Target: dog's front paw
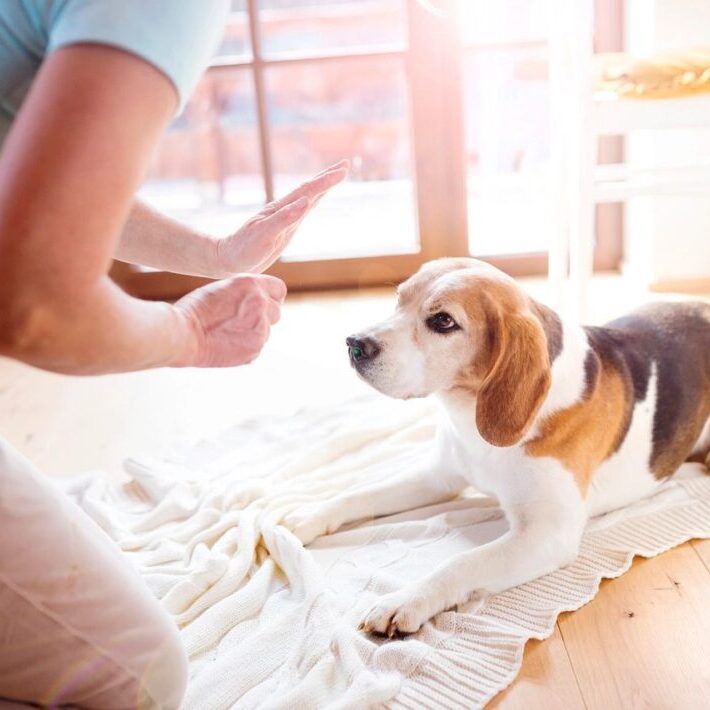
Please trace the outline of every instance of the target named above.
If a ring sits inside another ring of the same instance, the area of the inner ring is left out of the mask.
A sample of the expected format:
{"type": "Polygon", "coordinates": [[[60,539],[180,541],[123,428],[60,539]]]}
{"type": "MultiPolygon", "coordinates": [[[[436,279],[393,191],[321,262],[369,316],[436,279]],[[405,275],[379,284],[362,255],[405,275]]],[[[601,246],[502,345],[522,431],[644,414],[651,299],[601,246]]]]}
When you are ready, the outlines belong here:
{"type": "Polygon", "coordinates": [[[359,626],[359,630],[385,635],[391,638],[397,635],[404,635],[414,633],[433,615],[425,596],[405,589],[400,591],[388,594],[380,598],[376,604],[370,609],[359,626]]]}
{"type": "Polygon", "coordinates": [[[283,525],[293,532],[297,536],[305,546],[320,536],[333,533],[342,525],[340,518],[327,504],[320,503],[305,506],[286,516],[283,521],[283,525]]]}

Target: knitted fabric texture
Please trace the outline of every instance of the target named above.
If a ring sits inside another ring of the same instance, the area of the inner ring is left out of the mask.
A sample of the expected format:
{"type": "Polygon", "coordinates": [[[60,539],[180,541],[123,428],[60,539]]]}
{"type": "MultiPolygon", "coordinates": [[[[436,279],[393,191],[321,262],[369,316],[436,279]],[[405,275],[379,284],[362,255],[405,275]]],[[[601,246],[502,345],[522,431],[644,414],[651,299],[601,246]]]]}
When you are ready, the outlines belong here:
{"type": "Polygon", "coordinates": [[[602,578],[622,575],[636,555],[653,556],[694,537],[710,537],[710,478],[690,467],[649,499],[589,522],[578,559],[573,564],[537,580],[487,598],[478,596],[457,610],[443,612],[408,639],[382,640],[356,631],[362,614],[379,596],[429,572],[446,557],[496,538],[507,529],[503,513],[489,500],[471,493],[455,501],[356,524],[317,540],[306,549],[280,522],[288,512],[301,508],[306,516],[316,503],[355,486],[361,487],[403,470],[422,455],[433,437],[435,417],[430,403],[366,399],[340,408],[338,412],[304,411],[294,416],[247,422],[211,440],[175,453],[169,460],[126,462],[132,480],[121,488],[94,474],[69,482],[69,494],[116,541],[179,626],[190,660],[190,681],[184,706],[192,710],[233,708],[479,708],[513,681],[520,667],[526,640],[550,636],[560,612],[577,609],[594,597],[602,578]]]}

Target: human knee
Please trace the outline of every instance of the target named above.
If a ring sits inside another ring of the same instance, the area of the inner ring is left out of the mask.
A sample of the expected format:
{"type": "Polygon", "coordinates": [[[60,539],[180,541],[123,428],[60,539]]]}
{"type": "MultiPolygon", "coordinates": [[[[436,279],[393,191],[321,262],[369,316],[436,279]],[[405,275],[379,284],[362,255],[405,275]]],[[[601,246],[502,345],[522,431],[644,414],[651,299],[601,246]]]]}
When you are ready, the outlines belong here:
{"type": "Polygon", "coordinates": [[[187,657],[177,629],[170,618],[162,613],[144,622],[142,626],[126,633],[126,643],[121,645],[120,653],[115,648],[113,656],[114,677],[106,679],[107,690],[98,689],[88,706],[100,708],[129,707],[145,710],[177,710],[181,705],[187,685],[188,669],[187,657]]]}
{"type": "Polygon", "coordinates": [[[144,678],[144,688],[145,707],[162,708],[169,710],[179,708],[185,693],[188,677],[188,662],[186,653],[179,634],[177,628],[172,627],[164,635],[162,643],[153,651],[144,678]]]}

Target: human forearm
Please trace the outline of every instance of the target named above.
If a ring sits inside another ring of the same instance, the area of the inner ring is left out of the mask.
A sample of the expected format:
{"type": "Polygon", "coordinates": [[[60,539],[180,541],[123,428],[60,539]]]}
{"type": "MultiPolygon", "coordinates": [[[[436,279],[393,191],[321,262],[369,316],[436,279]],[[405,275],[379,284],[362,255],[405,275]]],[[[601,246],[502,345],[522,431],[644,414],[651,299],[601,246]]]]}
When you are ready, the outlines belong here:
{"type": "Polygon", "coordinates": [[[140,200],[136,200],[123,229],[114,255],[118,260],[182,274],[211,277],[220,277],[225,275],[219,267],[217,261],[217,239],[194,229],[157,211],[140,200]]]}
{"type": "Polygon", "coordinates": [[[184,313],[171,304],[140,301],[130,297],[115,286],[108,278],[104,277],[82,297],[70,300],[49,298],[31,299],[16,293],[13,303],[4,304],[0,318],[0,354],[17,359],[40,368],[61,373],[82,375],[129,371],[172,365],[191,364],[196,357],[196,345],[194,331],[184,313]]]}
{"type": "Polygon", "coordinates": [[[128,218],[122,230],[114,255],[119,260],[173,272],[219,279],[238,273],[261,273],[271,266],[287,246],[297,227],[325,193],[344,179],[348,170],[348,161],[341,161],[320,173],[279,200],[271,203],[232,234],[220,236],[203,233],[164,215],[138,200],[134,202],[128,218]]]}

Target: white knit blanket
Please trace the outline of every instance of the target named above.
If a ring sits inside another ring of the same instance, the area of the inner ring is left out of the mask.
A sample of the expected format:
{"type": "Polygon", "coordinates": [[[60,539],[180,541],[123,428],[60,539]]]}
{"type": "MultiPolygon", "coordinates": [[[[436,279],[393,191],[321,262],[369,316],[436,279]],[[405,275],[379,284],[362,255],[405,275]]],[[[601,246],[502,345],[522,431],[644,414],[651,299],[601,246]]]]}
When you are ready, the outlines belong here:
{"type": "Polygon", "coordinates": [[[399,403],[377,397],[346,404],[337,411],[304,411],[294,416],[249,422],[163,461],[126,463],[133,480],[120,488],[98,475],[72,480],[68,490],[129,556],[157,597],[180,625],[192,670],[185,706],[189,710],[233,708],[479,708],[510,683],[518,672],[527,639],[548,637],[560,612],[578,608],[594,597],[602,578],[622,575],[635,555],[653,556],[692,537],[710,537],[710,478],[693,471],[665,485],[653,498],[591,522],[576,563],[543,578],[440,615],[407,640],[381,640],[356,631],[360,616],[377,597],[427,572],[445,557],[491,540],[505,532],[506,523],[499,509],[477,496],[363,523],[317,540],[306,549],[279,521],[293,509],[398,472],[420,457],[433,436],[434,418],[431,406],[420,402],[399,403]]]}

